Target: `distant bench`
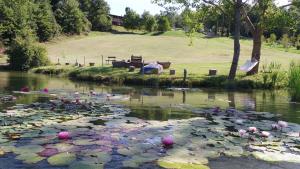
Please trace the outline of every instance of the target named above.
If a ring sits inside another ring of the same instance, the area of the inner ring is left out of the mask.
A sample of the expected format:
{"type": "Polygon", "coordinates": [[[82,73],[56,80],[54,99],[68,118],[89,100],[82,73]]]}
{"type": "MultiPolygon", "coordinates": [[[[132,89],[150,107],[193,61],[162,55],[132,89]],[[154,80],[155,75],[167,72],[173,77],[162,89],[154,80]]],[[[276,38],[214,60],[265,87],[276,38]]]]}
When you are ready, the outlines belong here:
{"type": "Polygon", "coordinates": [[[109,63],[110,62],[115,62],[116,61],[116,57],[114,56],[108,56],[106,62],[108,65],[109,63]]]}

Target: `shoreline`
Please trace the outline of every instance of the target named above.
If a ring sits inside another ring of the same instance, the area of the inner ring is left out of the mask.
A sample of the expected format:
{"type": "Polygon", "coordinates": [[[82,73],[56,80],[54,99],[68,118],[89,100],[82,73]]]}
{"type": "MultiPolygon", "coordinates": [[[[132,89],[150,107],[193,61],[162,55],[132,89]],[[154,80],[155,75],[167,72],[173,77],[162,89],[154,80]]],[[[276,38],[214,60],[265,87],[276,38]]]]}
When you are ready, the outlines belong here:
{"type": "Polygon", "coordinates": [[[60,76],[67,77],[72,80],[79,81],[95,82],[103,84],[133,85],[137,86],[158,87],[170,87],[205,88],[219,88],[231,90],[242,89],[261,89],[265,90],[276,89],[282,89],[286,88],[286,84],[282,83],[272,86],[271,82],[264,82],[261,74],[256,75],[252,76],[248,76],[238,75],[236,79],[232,82],[227,80],[227,76],[223,75],[211,76],[204,76],[188,75],[185,81],[183,75],[168,75],[166,72],[162,74],[158,75],[141,75],[138,71],[130,72],[124,68],[100,67],[85,67],[63,66],[47,66],[45,67],[40,67],[30,70],[30,72],[38,74],[42,74],[60,76]]]}

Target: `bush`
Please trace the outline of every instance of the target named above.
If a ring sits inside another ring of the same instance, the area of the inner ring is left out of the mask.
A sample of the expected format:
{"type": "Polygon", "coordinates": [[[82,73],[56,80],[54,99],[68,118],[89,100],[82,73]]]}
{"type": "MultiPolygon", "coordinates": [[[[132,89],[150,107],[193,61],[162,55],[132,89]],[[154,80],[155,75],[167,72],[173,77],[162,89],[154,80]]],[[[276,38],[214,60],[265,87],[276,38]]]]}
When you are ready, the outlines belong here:
{"type": "Polygon", "coordinates": [[[281,45],[282,43],[283,47],[287,49],[288,47],[289,49],[289,46],[290,40],[288,35],[286,34],[284,34],[281,40],[281,45]]]}
{"type": "Polygon", "coordinates": [[[273,33],[269,36],[271,37],[267,39],[269,40],[267,40],[270,45],[275,45],[277,38],[275,34],[273,33]]]}
{"type": "Polygon", "coordinates": [[[291,98],[292,101],[300,101],[300,64],[291,63],[289,71],[288,81],[289,91],[291,98]]]}
{"type": "Polygon", "coordinates": [[[40,66],[44,66],[49,64],[49,59],[48,61],[46,49],[40,46],[35,45],[32,41],[27,39],[25,40],[17,38],[11,45],[7,52],[9,60],[8,59],[11,69],[16,70],[28,70],[31,68],[40,66]]]}
{"type": "Polygon", "coordinates": [[[157,27],[158,31],[165,32],[171,30],[170,22],[169,21],[167,17],[163,16],[161,16],[158,20],[158,21],[157,25],[158,23],[158,29],[157,27]]]}

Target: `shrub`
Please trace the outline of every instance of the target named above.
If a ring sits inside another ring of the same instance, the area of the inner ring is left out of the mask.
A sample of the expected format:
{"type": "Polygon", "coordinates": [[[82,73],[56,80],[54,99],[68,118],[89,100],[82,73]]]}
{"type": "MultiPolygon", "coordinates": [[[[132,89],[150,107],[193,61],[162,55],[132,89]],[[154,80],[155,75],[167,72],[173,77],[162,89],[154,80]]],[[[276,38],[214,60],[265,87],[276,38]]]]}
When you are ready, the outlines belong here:
{"type": "Polygon", "coordinates": [[[163,16],[161,16],[158,20],[158,24],[157,22],[158,26],[158,31],[165,32],[171,30],[170,22],[169,21],[167,17],[163,16]]]}
{"type": "Polygon", "coordinates": [[[291,63],[289,71],[288,80],[289,91],[291,98],[292,101],[300,101],[300,63],[296,64],[294,63],[295,62],[291,63]]]}
{"type": "Polygon", "coordinates": [[[298,51],[299,49],[300,51],[300,35],[298,35],[296,41],[295,45],[298,51]]]}
{"type": "Polygon", "coordinates": [[[283,47],[287,49],[288,47],[289,49],[289,46],[290,40],[288,35],[286,34],[284,34],[281,40],[281,45],[282,43],[283,47]]]}
{"type": "Polygon", "coordinates": [[[276,42],[277,38],[275,34],[273,32],[268,39],[269,40],[267,40],[270,45],[274,45],[276,42]]]}
{"type": "Polygon", "coordinates": [[[40,46],[34,44],[33,41],[27,39],[25,40],[18,38],[11,44],[11,45],[7,52],[11,69],[16,70],[28,70],[31,68],[40,66],[44,66],[48,64],[49,64],[49,59],[48,61],[46,49],[40,46]]]}

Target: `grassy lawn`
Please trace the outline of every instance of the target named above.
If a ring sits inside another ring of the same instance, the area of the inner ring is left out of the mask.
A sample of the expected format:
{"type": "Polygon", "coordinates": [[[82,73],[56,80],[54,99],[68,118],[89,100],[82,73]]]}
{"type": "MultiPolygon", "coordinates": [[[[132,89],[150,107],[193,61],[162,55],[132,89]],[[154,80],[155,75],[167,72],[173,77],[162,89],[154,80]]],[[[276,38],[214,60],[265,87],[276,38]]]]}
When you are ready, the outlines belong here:
{"type": "MultiPolygon", "coordinates": [[[[206,38],[199,34],[195,37],[193,46],[188,46],[189,39],[185,35],[183,31],[172,31],[161,34],[152,34],[140,32],[136,33],[127,32],[124,30],[118,30],[118,32],[110,33],[105,33],[93,32],[85,36],[67,37],[63,37],[48,43],[44,44],[48,51],[49,57],[53,63],[57,63],[58,57],[63,65],[66,62],[75,63],[77,59],[79,63],[83,63],[85,56],[87,65],[90,62],[94,62],[98,65],[101,65],[101,55],[104,55],[104,61],[107,56],[115,56],[121,60],[123,59],[128,60],[132,54],[137,55],[142,55],[146,62],[155,61],[169,61],[173,63],[171,67],[181,74],[184,68],[187,68],[189,74],[193,74],[202,75],[207,74],[209,68],[217,68],[220,75],[227,75],[229,70],[233,52],[233,40],[230,38],[206,38]]],[[[275,61],[282,64],[283,68],[286,70],[292,60],[300,60],[300,54],[297,50],[291,49],[287,52],[283,49],[279,47],[271,47],[264,44],[262,51],[262,64],[267,64],[273,61],[275,61]]],[[[241,48],[240,65],[250,58],[252,47],[252,41],[244,38],[241,42],[241,48]]]]}

